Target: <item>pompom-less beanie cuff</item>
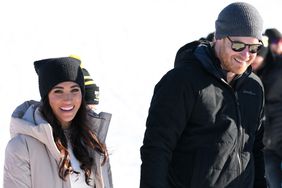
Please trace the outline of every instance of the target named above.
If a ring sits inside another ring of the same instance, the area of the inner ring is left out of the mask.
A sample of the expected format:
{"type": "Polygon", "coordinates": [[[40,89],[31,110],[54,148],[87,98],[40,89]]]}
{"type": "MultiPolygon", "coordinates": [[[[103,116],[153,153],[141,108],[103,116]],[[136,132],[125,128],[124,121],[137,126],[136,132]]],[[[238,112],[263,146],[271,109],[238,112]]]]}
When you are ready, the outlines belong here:
{"type": "Polygon", "coordinates": [[[223,38],[227,36],[232,36],[251,37],[258,38],[256,39],[262,40],[263,27],[263,21],[261,16],[256,8],[251,5],[247,3],[241,2],[236,2],[238,3],[233,3],[224,8],[220,13],[215,23],[216,30],[215,33],[215,39],[219,39],[223,38]]]}
{"type": "Polygon", "coordinates": [[[37,74],[38,74],[39,84],[39,88],[40,94],[42,99],[47,96],[51,89],[56,85],[62,82],[68,81],[72,81],[76,83],[80,86],[83,96],[84,94],[84,80],[82,71],[80,67],[80,60],[70,57],[62,57],[58,58],[54,58],[39,60],[34,62],[34,66],[37,74]]]}

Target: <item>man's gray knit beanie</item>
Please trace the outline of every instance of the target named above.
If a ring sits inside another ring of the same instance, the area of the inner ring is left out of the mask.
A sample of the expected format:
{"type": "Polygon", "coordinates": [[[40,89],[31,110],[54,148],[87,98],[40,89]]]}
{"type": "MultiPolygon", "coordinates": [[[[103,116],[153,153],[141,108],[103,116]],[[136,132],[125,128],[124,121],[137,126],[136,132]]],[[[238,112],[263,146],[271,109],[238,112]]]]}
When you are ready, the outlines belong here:
{"type": "Polygon", "coordinates": [[[262,39],[263,25],[263,21],[261,16],[256,8],[249,4],[244,2],[237,2],[229,5],[222,10],[218,16],[218,17],[215,23],[216,30],[215,33],[215,39],[221,39],[227,36],[255,37],[260,40],[262,39]]]}

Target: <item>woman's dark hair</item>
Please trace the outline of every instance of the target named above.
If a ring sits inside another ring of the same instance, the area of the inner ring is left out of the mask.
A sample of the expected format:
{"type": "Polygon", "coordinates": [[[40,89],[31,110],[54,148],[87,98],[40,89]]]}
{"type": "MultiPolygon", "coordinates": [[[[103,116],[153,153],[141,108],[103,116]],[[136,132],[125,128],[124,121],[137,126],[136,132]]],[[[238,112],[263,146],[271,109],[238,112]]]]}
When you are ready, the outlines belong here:
{"type": "MultiPolygon", "coordinates": [[[[93,164],[93,159],[90,155],[88,148],[92,148],[104,156],[102,166],[106,161],[108,157],[108,153],[105,145],[101,143],[97,137],[95,132],[90,129],[90,122],[87,117],[88,110],[84,99],[82,96],[82,102],[80,107],[77,113],[71,123],[70,130],[70,142],[72,146],[74,155],[80,163],[80,168],[84,171],[85,175],[85,181],[89,186],[91,179],[90,177],[93,164]]],[[[64,181],[68,175],[72,173],[78,173],[73,170],[71,164],[68,149],[67,151],[68,146],[67,139],[60,123],[56,118],[50,106],[48,96],[46,96],[42,101],[41,111],[43,115],[51,126],[53,130],[53,134],[54,140],[61,154],[61,160],[59,166],[59,175],[64,181]]]]}

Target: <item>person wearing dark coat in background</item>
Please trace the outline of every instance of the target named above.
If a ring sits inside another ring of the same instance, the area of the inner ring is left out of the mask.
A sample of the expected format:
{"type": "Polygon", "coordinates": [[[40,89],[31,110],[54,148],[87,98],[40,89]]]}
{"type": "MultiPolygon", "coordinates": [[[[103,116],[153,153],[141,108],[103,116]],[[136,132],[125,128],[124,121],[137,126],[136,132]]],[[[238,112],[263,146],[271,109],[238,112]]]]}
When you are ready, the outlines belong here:
{"type": "Polygon", "coordinates": [[[251,65],[253,72],[260,77],[260,76],[265,68],[267,67],[266,63],[270,52],[268,44],[268,37],[265,35],[263,35],[263,41],[262,39],[263,45],[257,54],[256,58],[255,59],[251,65]]]}
{"type": "Polygon", "coordinates": [[[265,127],[264,139],[263,139],[265,146],[264,154],[265,156],[265,166],[267,183],[269,188],[281,187],[282,183],[282,172],[281,168],[282,156],[282,36],[280,32],[275,28],[270,28],[265,31],[265,33],[269,38],[269,47],[271,56],[266,63],[266,65],[261,74],[260,77],[263,83],[265,90],[265,116],[266,118],[264,127],[265,127]]]}
{"type": "Polygon", "coordinates": [[[263,116],[264,102],[263,86],[260,80],[252,71],[250,65],[253,61],[262,44],[263,21],[257,9],[248,3],[238,2],[227,5],[220,13],[215,23],[215,42],[195,41],[185,45],[178,50],[175,61],[175,67],[164,75],[155,87],[146,123],[146,127],[143,144],[140,150],[142,163],[141,168],[140,188],[254,188],[266,188],[264,173],[263,142],[262,144],[263,130],[261,124],[263,116]]]}

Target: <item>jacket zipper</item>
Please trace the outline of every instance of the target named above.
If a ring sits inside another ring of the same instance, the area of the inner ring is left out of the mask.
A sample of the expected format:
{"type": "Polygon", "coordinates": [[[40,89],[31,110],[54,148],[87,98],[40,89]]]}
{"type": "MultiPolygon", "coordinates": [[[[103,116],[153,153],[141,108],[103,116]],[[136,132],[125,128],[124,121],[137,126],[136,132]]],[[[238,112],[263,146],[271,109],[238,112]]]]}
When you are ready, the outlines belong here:
{"type": "Polygon", "coordinates": [[[243,170],[243,166],[241,157],[241,153],[243,146],[244,137],[243,130],[241,123],[241,118],[239,105],[237,92],[235,91],[236,106],[237,110],[238,118],[238,132],[239,130],[238,137],[239,142],[238,144],[238,148],[236,149],[236,153],[239,165],[239,174],[241,174],[243,170]]]}
{"type": "Polygon", "coordinates": [[[244,137],[243,130],[241,122],[240,106],[238,98],[238,94],[237,93],[232,86],[228,83],[222,78],[220,80],[224,82],[233,92],[235,97],[235,101],[237,114],[238,119],[237,124],[238,122],[238,138],[239,144],[238,142],[238,147],[236,147],[235,152],[236,150],[236,155],[238,160],[239,168],[239,175],[241,174],[243,170],[243,166],[241,157],[242,147],[243,149],[244,137]]]}

